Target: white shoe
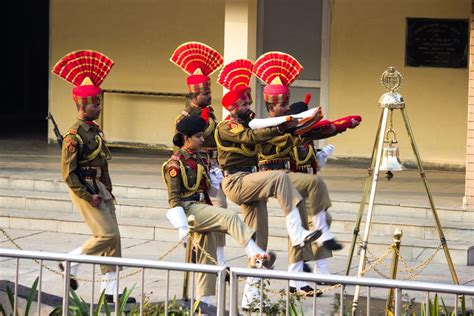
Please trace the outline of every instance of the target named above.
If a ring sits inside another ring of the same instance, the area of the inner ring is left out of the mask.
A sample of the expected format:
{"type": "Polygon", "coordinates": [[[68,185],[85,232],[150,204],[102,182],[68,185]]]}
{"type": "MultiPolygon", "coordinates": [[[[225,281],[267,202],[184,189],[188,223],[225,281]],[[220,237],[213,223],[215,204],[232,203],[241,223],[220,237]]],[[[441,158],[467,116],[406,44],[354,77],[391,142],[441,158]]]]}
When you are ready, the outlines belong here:
{"type": "Polygon", "coordinates": [[[242,308],[244,311],[248,311],[259,310],[260,308],[260,292],[259,287],[260,279],[256,278],[252,278],[248,277],[245,285],[243,293],[242,302],[242,308]]]}

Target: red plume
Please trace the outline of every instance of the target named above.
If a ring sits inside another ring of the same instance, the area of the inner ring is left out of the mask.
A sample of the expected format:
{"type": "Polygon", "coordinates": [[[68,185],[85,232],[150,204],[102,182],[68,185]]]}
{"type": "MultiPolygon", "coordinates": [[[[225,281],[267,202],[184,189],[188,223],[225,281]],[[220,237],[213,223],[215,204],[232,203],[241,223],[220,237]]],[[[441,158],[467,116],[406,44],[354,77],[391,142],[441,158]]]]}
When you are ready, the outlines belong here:
{"type": "Polygon", "coordinates": [[[202,109],[201,114],[202,115],[200,115],[202,119],[203,119],[207,122],[209,121],[210,111],[210,109],[206,107],[207,108],[202,109]]]}
{"type": "Polygon", "coordinates": [[[307,93],[305,97],[304,103],[307,105],[309,105],[310,100],[311,98],[311,94],[309,93],[307,93]]]}

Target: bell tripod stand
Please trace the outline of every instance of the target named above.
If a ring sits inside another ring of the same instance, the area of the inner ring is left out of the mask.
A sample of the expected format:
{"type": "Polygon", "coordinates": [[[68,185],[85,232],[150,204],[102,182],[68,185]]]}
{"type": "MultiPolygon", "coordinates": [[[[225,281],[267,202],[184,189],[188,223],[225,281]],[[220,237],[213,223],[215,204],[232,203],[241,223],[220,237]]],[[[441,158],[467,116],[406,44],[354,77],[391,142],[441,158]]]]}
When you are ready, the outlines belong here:
{"type": "MultiPolygon", "coordinates": [[[[440,240],[454,284],[459,284],[458,278],[451,257],[441,224],[426,177],[408,117],[403,97],[395,91],[400,87],[402,78],[400,73],[390,66],[383,74],[381,80],[382,85],[386,88],[387,92],[383,94],[379,100],[379,105],[383,108],[377,130],[376,138],[374,144],[367,176],[355,226],[353,232],[353,236],[346,269],[346,275],[349,275],[356,244],[359,237],[360,226],[365,207],[367,203],[367,197],[369,200],[366,220],[360,253],[357,276],[361,278],[364,274],[370,229],[373,213],[377,186],[381,164],[383,150],[389,117],[392,117],[394,110],[400,110],[403,118],[408,136],[416,159],[417,167],[427,195],[440,240]]],[[[356,286],[352,306],[352,315],[355,315],[357,309],[360,292],[360,286],[356,286]]]]}

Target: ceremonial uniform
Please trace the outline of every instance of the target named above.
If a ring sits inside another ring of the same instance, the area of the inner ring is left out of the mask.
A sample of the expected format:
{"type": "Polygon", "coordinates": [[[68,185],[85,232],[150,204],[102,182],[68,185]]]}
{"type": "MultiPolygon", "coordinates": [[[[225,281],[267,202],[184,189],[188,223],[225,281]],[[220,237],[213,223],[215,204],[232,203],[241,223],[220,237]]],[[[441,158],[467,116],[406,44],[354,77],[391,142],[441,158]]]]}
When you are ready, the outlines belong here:
{"type": "MultiPolygon", "coordinates": [[[[215,240],[211,238],[205,241],[204,234],[210,232],[219,232],[229,234],[244,248],[255,232],[245,225],[234,211],[223,209],[210,205],[210,200],[207,192],[209,185],[209,179],[207,174],[208,162],[207,153],[203,152],[193,153],[181,148],[172,158],[163,164],[163,173],[168,190],[168,199],[170,208],[181,207],[185,210],[186,216],[195,215],[195,225],[194,227],[195,237],[206,252],[215,255],[216,249],[215,240]]],[[[198,274],[198,295],[215,295],[215,275],[208,275],[198,274]]],[[[214,264],[198,248],[197,253],[197,263],[206,264],[214,264]]]]}
{"type": "MultiPolygon", "coordinates": [[[[114,64],[111,59],[99,52],[86,50],[69,53],[56,63],[52,72],[74,85],[73,96],[78,111],[79,119],[64,136],[62,147],[61,162],[62,177],[68,186],[71,200],[80,213],[90,230],[93,236],[80,247],[69,253],[102,256],[121,257],[121,245],[120,234],[115,211],[115,199],[112,193],[112,184],[109,173],[107,161],[111,158],[104,136],[99,126],[93,121],[99,117],[101,106],[101,99],[102,91],[99,86],[107,76],[114,64]]],[[[101,265],[101,271],[104,277],[100,287],[105,293],[105,298],[108,303],[113,302],[117,287],[116,270],[114,266],[101,265]]],[[[72,263],[70,272],[72,277],[70,284],[73,289],[78,287],[74,278],[78,270],[78,264],[72,263]]],[[[129,297],[126,302],[131,303],[135,302],[135,298],[129,297]]]]}
{"type": "MultiPolygon", "coordinates": [[[[224,172],[225,177],[222,182],[222,188],[228,198],[240,206],[246,224],[257,229],[256,241],[258,245],[264,249],[267,247],[268,237],[268,214],[266,204],[269,197],[276,198],[285,216],[286,225],[291,245],[288,250],[303,255],[306,246],[318,232],[309,232],[303,203],[301,197],[292,184],[286,173],[277,171],[265,173],[257,172],[257,145],[266,142],[271,142],[284,134],[276,127],[253,130],[249,128],[248,121],[251,117],[249,107],[252,103],[249,84],[252,73],[253,63],[249,60],[241,59],[232,62],[225,66],[219,75],[218,82],[230,91],[222,98],[222,104],[231,114],[226,120],[218,125],[215,134],[218,151],[218,161],[224,172]]],[[[245,309],[259,301],[258,278],[248,278],[243,293],[242,307],[245,309]]]]}
{"type": "MultiPolygon", "coordinates": [[[[317,151],[312,143],[308,143],[297,146],[293,146],[290,158],[290,168],[291,172],[301,173],[308,174],[312,174],[316,175],[319,170],[318,162],[316,156],[317,151]]],[[[318,246],[316,243],[312,245],[313,256],[313,260],[317,261],[322,259],[329,258],[333,256],[332,250],[325,247],[318,246]]],[[[309,227],[313,229],[313,216],[308,216],[309,227]]],[[[327,213],[326,216],[328,226],[330,226],[332,219],[329,213],[327,213]]],[[[306,201],[307,209],[309,203],[307,199],[306,201]]]]}
{"type": "MultiPolygon", "coordinates": [[[[62,176],[69,188],[69,195],[74,205],[78,209],[93,235],[81,248],[83,254],[101,256],[121,257],[121,245],[119,229],[115,212],[114,199],[112,193],[112,184],[109,174],[107,160],[111,158],[110,153],[106,145],[102,132],[97,124],[91,121],[78,120],[69,130],[64,139],[62,148],[61,163],[62,176]],[[91,188],[102,198],[102,202],[98,207],[94,207],[89,203],[93,193],[87,188],[86,184],[91,188]]],[[[102,273],[114,272],[116,267],[110,266],[101,266],[102,273]]]]}
{"type": "MultiPolygon", "coordinates": [[[[171,61],[186,72],[188,73],[187,83],[190,93],[201,93],[210,92],[210,80],[209,75],[218,69],[222,65],[223,61],[222,56],[216,51],[207,45],[197,42],[188,42],[179,46],[171,56],[171,61]]],[[[227,201],[225,196],[220,187],[220,182],[222,179],[222,172],[218,166],[217,161],[217,150],[214,138],[214,133],[217,123],[213,108],[209,105],[201,106],[188,102],[185,108],[176,119],[176,123],[186,116],[197,116],[203,118],[207,123],[204,132],[204,142],[201,150],[206,151],[210,159],[210,166],[209,173],[211,177],[211,184],[209,188],[209,194],[213,205],[222,208],[227,208],[227,201]]],[[[225,239],[225,234],[214,233],[216,234],[208,234],[206,238],[215,238],[215,242],[218,248],[217,257],[219,264],[224,265],[225,263],[224,253],[225,239]]]]}

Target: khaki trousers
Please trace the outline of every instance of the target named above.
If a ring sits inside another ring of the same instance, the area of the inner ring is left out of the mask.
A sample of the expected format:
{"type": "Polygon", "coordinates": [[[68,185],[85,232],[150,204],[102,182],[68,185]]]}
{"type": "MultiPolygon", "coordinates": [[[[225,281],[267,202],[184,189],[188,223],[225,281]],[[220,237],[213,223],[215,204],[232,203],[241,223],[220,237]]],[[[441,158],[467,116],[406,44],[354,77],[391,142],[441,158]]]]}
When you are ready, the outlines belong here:
{"type": "MultiPolygon", "coordinates": [[[[216,197],[211,197],[211,201],[213,205],[214,206],[220,208],[227,209],[228,206],[226,197],[221,188],[218,191],[217,189],[217,193],[216,197]]],[[[225,236],[225,234],[219,233],[215,233],[216,245],[218,247],[222,247],[226,245],[225,236]]]]}
{"type": "MultiPolygon", "coordinates": [[[[215,259],[216,257],[216,243],[215,234],[208,234],[208,232],[217,232],[231,235],[244,249],[248,242],[253,236],[255,231],[244,224],[237,213],[231,210],[218,208],[210,205],[197,203],[187,203],[185,206],[186,216],[194,215],[195,219],[193,231],[197,243],[208,253],[215,259]]],[[[197,273],[197,295],[215,295],[216,275],[211,274],[197,273]]],[[[201,251],[196,248],[196,262],[202,264],[215,264],[201,251]]]]}
{"type": "MultiPolygon", "coordinates": [[[[319,247],[316,243],[312,243],[312,252],[313,258],[307,261],[315,260],[319,260],[333,257],[333,251],[323,246],[319,247]]],[[[332,217],[330,216],[329,212],[327,212],[326,217],[328,224],[328,226],[330,226],[332,221],[332,217]]],[[[312,216],[308,216],[309,226],[312,229],[314,229],[312,225],[312,220],[313,220],[312,216]]]]}
{"type": "MultiPolygon", "coordinates": [[[[315,228],[312,225],[312,217],[320,212],[326,210],[332,205],[326,184],[319,175],[311,174],[290,172],[288,175],[298,191],[301,194],[305,201],[305,205],[307,210],[309,226],[311,230],[315,228]]],[[[318,247],[317,243],[312,243],[312,258],[309,260],[317,260],[332,257],[332,251],[324,247],[318,247]]]]}
{"type": "Polygon", "coordinates": [[[326,210],[332,205],[331,202],[326,184],[323,180],[319,175],[302,173],[290,172],[288,175],[299,193],[304,198],[308,216],[313,216],[317,214],[322,210],[326,210]]]}
{"type": "MultiPolygon", "coordinates": [[[[121,257],[121,239],[115,211],[114,200],[103,184],[98,181],[99,193],[103,200],[99,207],[94,207],[86,201],[78,197],[69,189],[69,195],[74,205],[79,211],[82,217],[92,233],[92,237],[83,244],[81,248],[83,254],[90,255],[116,257],[121,257]]],[[[116,272],[115,266],[101,265],[101,270],[102,274],[109,272],[116,272]]]]}
{"type": "MultiPolygon", "coordinates": [[[[244,221],[248,226],[256,230],[256,244],[266,251],[268,243],[268,222],[267,199],[273,197],[277,199],[285,216],[294,208],[298,207],[304,228],[308,229],[307,215],[303,204],[301,196],[292,184],[288,174],[283,171],[264,171],[266,172],[248,173],[241,172],[225,177],[221,184],[223,191],[228,198],[240,206],[244,221]]],[[[292,263],[302,260],[311,260],[311,251],[309,245],[303,249],[294,247],[288,242],[289,261],[292,263]]]]}

